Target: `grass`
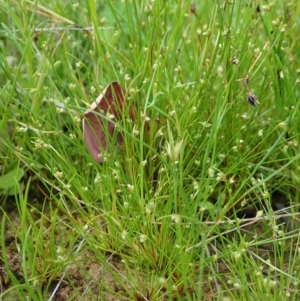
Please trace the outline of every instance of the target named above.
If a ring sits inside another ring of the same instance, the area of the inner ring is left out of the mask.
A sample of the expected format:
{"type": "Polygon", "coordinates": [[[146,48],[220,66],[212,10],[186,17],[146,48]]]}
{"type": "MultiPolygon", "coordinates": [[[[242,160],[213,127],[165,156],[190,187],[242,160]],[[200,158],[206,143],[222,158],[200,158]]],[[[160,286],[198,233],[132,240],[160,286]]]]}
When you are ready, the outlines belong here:
{"type": "Polygon", "coordinates": [[[189,1],[107,1],[80,0],[76,3],[60,1],[0,0],[1,37],[0,102],[0,188],[2,204],[0,297],[8,300],[145,300],[299,300],[299,232],[296,226],[283,231],[276,221],[269,202],[277,202],[276,190],[290,200],[292,222],[297,225],[299,197],[299,47],[297,42],[300,23],[298,1],[207,1],[194,1],[191,10],[189,1]],[[85,110],[111,81],[118,81],[126,92],[125,107],[117,124],[125,142],[117,147],[114,137],[106,136],[110,147],[104,155],[106,160],[102,165],[93,160],[83,140],[81,122],[85,110]],[[263,215],[242,223],[234,213],[242,204],[255,202],[265,207],[263,215]],[[135,120],[129,120],[130,107],[135,111],[135,120]],[[14,206],[12,211],[5,210],[7,205],[14,206]]]}

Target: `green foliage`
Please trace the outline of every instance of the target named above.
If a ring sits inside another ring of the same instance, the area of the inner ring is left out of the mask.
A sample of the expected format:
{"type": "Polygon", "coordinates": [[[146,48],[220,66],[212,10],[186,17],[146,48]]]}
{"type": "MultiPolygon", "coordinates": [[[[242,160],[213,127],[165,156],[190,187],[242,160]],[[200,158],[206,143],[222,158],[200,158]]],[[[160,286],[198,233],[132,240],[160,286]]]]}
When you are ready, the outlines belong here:
{"type": "Polygon", "coordinates": [[[24,170],[21,168],[18,167],[5,174],[0,177],[0,190],[1,194],[6,194],[10,195],[12,194],[19,193],[18,184],[24,174],[24,170]]]}
{"type": "MultiPolygon", "coordinates": [[[[0,296],[8,296],[13,291],[22,301],[25,295],[34,300],[55,299],[55,288],[60,289],[64,278],[73,287],[69,300],[97,300],[93,292],[109,292],[126,300],[223,300],[227,297],[233,300],[272,298],[276,300],[288,295],[298,297],[292,288],[299,279],[299,253],[293,251],[299,248],[298,231],[285,232],[277,225],[271,210],[270,199],[276,190],[288,197],[293,214],[299,204],[299,56],[298,34],[300,25],[299,12],[300,6],[297,1],[276,1],[266,4],[261,1],[194,1],[195,12],[188,1],[93,1],[0,1],[1,36],[0,41],[0,116],[0,189],[4,189],[4,195],[19,193],[16,203],[19,222],[17,227],[8,212],[2,211],[1,261],[8,272],[7,291],[0,292],[0,296]],[[83,141],[81,122],[85,111],[107,85],[114,80],[119,81],[125,92],[125,108],[116,126],[124,138],[123,145],[116,145],[114,137],[107,137],[109,147],[104,154],[106,161],[100,165],[93,161],[83,141]],[[104,271],[90,289],[88,267],[83,272],[87,291],[80,290],[69,273],[71,267],[90,264],[88,254],[107,272],[124,293],[116,292],[107,284],[104,271]],[[265,215],[252,221],[250,230],[235,217],[235,212],[241,205],[257,203],[265,207],[265,215]],[[7,224],[12,228],[22,276],[18,278],[10,268],[9,249],[4,230],[7,224]],[[260,252],[264,245],[271,245],[275,251],[271,259],[264,259],[260,252]],[[247,102],[249,95],[257,102],[256,108],[247,102]],[[134,107],[135,119],[129,120],[129,109],[134,107]],[[265,231],[260,235],[259,221],[265,231]],[[120,265],[112,263],[115,256],[120,265]]],[[[296,223],[298,218],[295,212],[293,219],[296,223]]]]}

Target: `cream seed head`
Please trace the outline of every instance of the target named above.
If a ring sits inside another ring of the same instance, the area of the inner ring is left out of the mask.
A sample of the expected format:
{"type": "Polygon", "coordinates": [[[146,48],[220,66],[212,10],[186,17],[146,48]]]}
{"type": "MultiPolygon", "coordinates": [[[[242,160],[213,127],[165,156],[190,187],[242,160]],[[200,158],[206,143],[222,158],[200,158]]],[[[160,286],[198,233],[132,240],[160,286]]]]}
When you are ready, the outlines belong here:
{"type": "Polygon", "coordinates": [[[193,181],[193,186],[194,190],[198,191],[199,189],[199,183],[197,181],[193,181]]]}
{"type": "Polygon", "coordinates": [[[174,162],[178,160],[181,149],[183,144],[183,140],[182,140],[178,142],[174,145],[170,145],[172,144],[168,142],[166,144],[166,151],[171,160],[172,161],[174,162]]]}
{"type": "Polygon", "coordinates": [[[143,243],[148,239],[146,235],[142,234],[141,234],[139,238],[140,243],[143,243]]]}
{"type": "Polygon", "coordinates": [[[70,184],[64,184],[63,186],[63,190],[68,191],[70,190],[71,186],[70,184]]]}
{"type": "Polygon", "coordinates": [[[257,211],[256,216],[256,218],[259,218],[263,216],[263,212],[264,211],[261,210],[257,211]]]}
{"type": "Polygon", "coordinates": [[[57,171],[53,174],[56,179],[62,179],[63,177],[63,172],[59,171],[57,171]]]}
{"type": "Polygon", "coordinates": [[[150,119],[142,110],[140,114],[140,115],[143,121],[146,122],[150,121],[150,119]]]}
{"type": "Polygon", "coordinates": [[[124,79],[126,81],[130,81],[131,79],[131,78],[129,74],[125,74],[124,79]]]}
{"type": "Polygon", "coordinates": [[[22,153],[24,150],[24,148],[20,146],[16,146],[16,150],[20,153],[22,153]]]}
{"type": "Polygon", "coordinates": [[[35,149],[42,149],[47,148],[50,146],[44,142],[44,141],[40,139],[35,139],[37,140],[32,141],[35,147],[35,149]]]}
{"type": "Polygon", "coordinates": [[[56,111],[59,115],[60,114],[64,113],[64,109],[60,107],[56,107],[56,111]]]}
{"type": "Polygon", "coordinates": [[[220,172],[218,172],[217,175],[216,180],[219,181],[226,181],[226,177],[224,173],[220,172]]]}
{"type": "Polygon", "coordinates": [[[242,285],[238,282],[234,282],[236,283],[233,283],[234,288],[238,290],[242,289],[242,285]]]}
{"type": "Polygon", "coordinates": [[[100,183],[102,182],[102,178],[100,174],[97,173],[95,178],[94,181],[95,184],[100,183]]]}
{"type": "Polygon", "coordinates": [[[124,229],[121,233],[121,237],[124,241],[125,240],[128,234],[129,233],[125,230],[124,229]]]}
{"type": "Polygon", "coordinates": [[[28,127],[26,126],[18,126],[16,129],[17,133],[18,132],[24,133],[28,131],[28,127]]]}
{"type": "Polygon", "coordinates": [[[210,178],[213,178],[215,174],[215,169],[211,167],[209,168],[208,169],[208,174],[210,178]]]}
{"type": "Polygon", "coordinates": [[[155,137],[160,137],[164,136],[164,133],[162,129],[160,129],[156,132],[155,137]]]}
{"type": "Polygon", "coordinates": [[[172,220],[177,224],[181,222],[181,217],[177,214],[172,214],[171,217],[172,220]]]}
{"type": "Polygon", "coordinates": [[[139,134],[139,130],[137,128],[136,123],[133,127],[133,128],[132,132],[133,136],[137,136],[139,134]]]}
{"type": "Polygon", "coordinates": [[[77,61],[79,62],[76,62],[76,66],[77,68],[81,68],[85,65],[80,61],[77,61]]]}
{"type": "Polygon", "coordinates": [[[127,188],[131,193],[134,189],[134,186],[130,184],[127,184],[127,188]]]}

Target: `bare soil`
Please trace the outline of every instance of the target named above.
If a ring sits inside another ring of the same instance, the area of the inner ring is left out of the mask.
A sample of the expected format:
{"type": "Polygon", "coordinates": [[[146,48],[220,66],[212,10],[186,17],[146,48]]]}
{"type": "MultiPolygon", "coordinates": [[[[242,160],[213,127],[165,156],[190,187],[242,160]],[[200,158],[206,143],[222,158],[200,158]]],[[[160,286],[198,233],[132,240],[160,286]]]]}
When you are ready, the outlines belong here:
{"type": "MultiPolygon", "coordinates": [[[[48,289],[49,297],[52,296],[52,300],[58,301],[63,300],[101,300],[114,301],[125,300],[127,294],[123,287],[119,284],[116,281],[102,264],[95,260],[92,253],[88,252],[77,257],[76,262],[68,266],[63,275],[58,279],[53,279],[48,289]],[[100,282],[102,287],[98,287],[100,282]]],[[[1,221],[5,212],[9,221],[5,223],[5,233],[1,233],[4,237],[4,241],[6,252],[7,262],[9,262],[9,270],[16,278],[20,283],[24,282],[22,260],[16,236],[16,229],[20,229],[20,219],[15,202],[7,202],[2,210],[5,211],[0,213],[1,221]]],[[[9,278],[8,273],[3,261],[3,247],[0,252],[0,295],[10,288],[12,284],[9,278]]],[[[123,265],[116,259],[112,256],[107,256],[111,266],[122,274],[126,274],[123,265]]],[[[3,300],[19,300],[16,294],[12,292],[5,296],[3,300]]]]}
{"type": "MultiPolygon", "coordinates": [[[[126,270],[118,257],[107,254],[107,260],[113,270],[123,276],[125,282],[120,285],[111,274],[109,270],[96,260],[94,254],[90,252],[86,252],[76,258],[75,262],[67,267],[63,275],[56,279],[52,279],[47,285],[47,298],[56,301],[65,300],[101,300],[112,301],[131,300],[126,290],[126,270]]],[[[5,223],[5,233],[0,234],[4,237],[4,241],[8,265],[10,266],[6,268],[3,261],[3,247],[0,251],[0,296],[13,286],[8,274],[7,268],[21,284],[24,282],[24,278],[21,254],[16,236],[16,229],[20,228],[20,219],[16,205],[12,202],[6,202],[5,206],[0,213],[0,219],[2,220],[5,211],[11,223],[5,223]]],[[[252,252],[259,255],[263,259],[272,262],[276,256],[270,245],[258,250],[248,250],[250,260],[258,260],[250,254],[252,252]]],[[[220,288],[218,283],[209,283],[207,278],[204,277],[203,286],[203,292],[209,299],[213,300],[216,293],[220,288]]],[[[224,277],[230,279],[232,276],[230,268],[226,262],[220,260],[217,264],[218,273],[222,273],[224,277]]],[[[4,294],[3,300],[19,300],[16,294],[11,290],[8,294],[4,294]]],[[[270,274],[270,267],[266,264],[262,270],[266,275],[270,274]]],[[[288,266],[291,255],[288,250],[286,257],[286,266],[288,266]]],[[[137,295],[135,301],[145,300],[149,300],[137,295]]],[[[162,296],[161,301],[169,300],[162,296]]],[[[274,280],[276,278],[275,274],[276,270],[274,270],[274,280]]],[[[260,235],[258,226],[257,230],[260,235]]],[[[254,230],[252,225],[251,230],[254,230]]]]}

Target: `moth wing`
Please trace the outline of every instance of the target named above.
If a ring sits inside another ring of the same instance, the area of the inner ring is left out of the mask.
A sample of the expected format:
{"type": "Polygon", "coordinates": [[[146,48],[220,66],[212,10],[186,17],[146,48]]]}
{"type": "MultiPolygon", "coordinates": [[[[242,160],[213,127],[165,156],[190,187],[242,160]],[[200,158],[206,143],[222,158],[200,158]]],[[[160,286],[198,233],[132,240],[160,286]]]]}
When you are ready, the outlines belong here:
{"type": "Polygon", "coordinates": [[[106,138],[102,128],[99,124],[99,119],[100,117],[92,113],[88,113],[83,120],[83,134],[85,142],[94,160],[101,163],[104,160],[98,155],[101,153],[101,149],[106,149],[106,138]]]}
{"type": "MultiPolygon", "coordinates": [[[[107,143],[105,134],[106,132],[104,128],[107,124],[108,128],[107,129],[112,136],[114,132],[114,125],[112,122],[108,122],[99,116],[99,113],[103,115],[111,114],[115,116],[115,119],[117,119],[119,114],[118,110],[120,110],[124,103],[124,99],[121,86],[116,82],[112,82],[97,98],[91,105],[89,109],[84,113],[83,126],[83,133],[84,139],[89,150],[94,160],[101,163],[104,160],[98,155],[101,154],[101,150],[107,150],[107,143]]],[[[117,140],[120,142],[123,140],[119,139],[117,140]]]]}

